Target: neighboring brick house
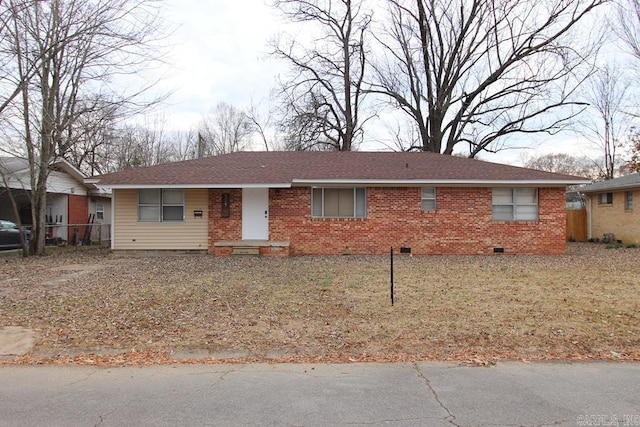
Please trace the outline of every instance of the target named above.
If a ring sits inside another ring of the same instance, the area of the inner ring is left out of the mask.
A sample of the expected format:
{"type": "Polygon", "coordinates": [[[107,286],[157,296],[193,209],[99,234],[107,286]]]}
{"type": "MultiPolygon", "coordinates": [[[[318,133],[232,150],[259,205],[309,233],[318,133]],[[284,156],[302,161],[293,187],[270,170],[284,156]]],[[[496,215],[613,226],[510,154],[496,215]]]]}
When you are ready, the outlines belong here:
{"type": "MultiPolygon", "coordinates": [[[[83,238],[90,213],[96,223],[109,224],[111,194],[98,188],[93,184],[85,184],[86,177],[76,168],[64,159],[60,159],[51,163],[47,183],[47,203],[45,212],[47,220],[47,237],[52,241],[64,240],[72,243],[76,234],[83,238]]],[[[4,188],[4,181],[0,178],[0,218],[14,222],[18,222],[8,195],[8,189],[12,192],[17,205],[21,223],[25,226],[30,226],[32,222],[31,218],[30,177],[31,171],[27,160],[13,157],[0,157],[0,174],[4,175],[8,183],[8,188],[4,188]]],[[[103,240],[108,240],[109,227],[101,229],[96,226],[92,231],[92,239],[97,237],[103,240]]]]}
{"type": "Polygon", "coordinates": [[[587,198],[587,226],[589,238],[602,240],[605,234],[614,236],[615,240],[619,240],[627,244],[640,244],[640,173],[635,173],[626,176],[605,181],[594,183],[579,189],[587,198]]]}
{"type": "Polygon", "coordinates": [[[565,252],[565,190],[567,186],[589,182],[582,178],[432,153],[348,152],[242,152],[213,157],[128,170],[96,177],[92,182],[113,189],[113,213],[112,248],[116,250],[197,250],[219,255],[250,253],[281,255],[327,254],[385,254],[391,246],[416,254],[484,254],[498,252],[517,254],[559,254],[565,252]]]}

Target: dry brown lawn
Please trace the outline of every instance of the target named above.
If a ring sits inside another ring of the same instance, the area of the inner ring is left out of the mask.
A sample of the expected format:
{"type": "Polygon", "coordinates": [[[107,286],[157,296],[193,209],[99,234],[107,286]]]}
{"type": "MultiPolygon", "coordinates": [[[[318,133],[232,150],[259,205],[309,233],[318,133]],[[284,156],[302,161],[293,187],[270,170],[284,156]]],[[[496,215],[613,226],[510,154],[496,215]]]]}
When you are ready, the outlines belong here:
{"type": "Polygon", "coordinates": [[[126,362],[127,357],[161,362],[180,356],[216,360],[334,361],[363,360],[461,360],[487,364],[498,359],[608,358],[640,359],[640,248],[606,249],[604,245],[572,243],[564,256],[395,256],[395,305],[390,302],[388,256],[313,256],[286,258],[244,257],[218,258],[200,255],[124,256],[101,250],[67,251],[40,258],[0,257],[0,326],[23,326],[37,331],[36,345],[31,355],[13,362],[30,363],[70,361],[126,362]]]}

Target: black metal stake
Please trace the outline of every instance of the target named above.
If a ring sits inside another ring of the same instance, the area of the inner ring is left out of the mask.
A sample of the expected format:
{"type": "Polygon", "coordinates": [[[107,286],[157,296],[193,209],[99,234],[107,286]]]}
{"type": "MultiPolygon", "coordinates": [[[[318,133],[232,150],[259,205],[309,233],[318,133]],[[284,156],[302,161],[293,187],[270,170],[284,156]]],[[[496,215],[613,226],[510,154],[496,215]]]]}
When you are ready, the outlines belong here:
{"type": "Polygon", "coordinates": [[[390,291],[391,301],[392,307],[394,304],[394,288],[393,267],[393,247],[391,247],[390,252],[390,291]]]}

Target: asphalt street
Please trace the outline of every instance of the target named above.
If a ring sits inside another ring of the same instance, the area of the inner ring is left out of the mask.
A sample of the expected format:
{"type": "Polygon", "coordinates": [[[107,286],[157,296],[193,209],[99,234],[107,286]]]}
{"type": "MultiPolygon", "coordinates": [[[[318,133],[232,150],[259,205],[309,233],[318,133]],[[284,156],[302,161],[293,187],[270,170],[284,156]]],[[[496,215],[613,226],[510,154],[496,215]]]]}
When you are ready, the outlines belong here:
{"type": "Polygon", "coordinates": [[[182,365],[112,368],[77,366],[0,366],[0,426],[378,426],[599,426],[603,425],[640,426],[640,363],[591,362],[587,363],[548,362],[542,363],[502,362],[490,367],[473,367],[447,363],[420,362],[415,363],[281,364],[182,365]]]}

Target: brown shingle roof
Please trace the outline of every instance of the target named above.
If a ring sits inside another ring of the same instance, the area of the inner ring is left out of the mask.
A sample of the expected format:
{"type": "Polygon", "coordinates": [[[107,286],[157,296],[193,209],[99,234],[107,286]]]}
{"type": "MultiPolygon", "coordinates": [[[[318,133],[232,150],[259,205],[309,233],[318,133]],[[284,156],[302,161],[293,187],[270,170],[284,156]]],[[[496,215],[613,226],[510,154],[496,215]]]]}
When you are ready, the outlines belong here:
{"type": "Polygon", "coordinates": [[[414,152],[240,152],[224,155],[127,170],[95,177],[100,186],[113,187],[157,186],[209,187],[239,187],[253,184],[257,185],[288,186],[292,184],[306,184],[322,182],[339,182],[369,181],[373,183],[417,183],[464,184],[468,185],[506,181],[510,183],[544,183],[548,185],[569,185],[589,182],[582,178],[475,160],[432,153],[414,152]]]}

